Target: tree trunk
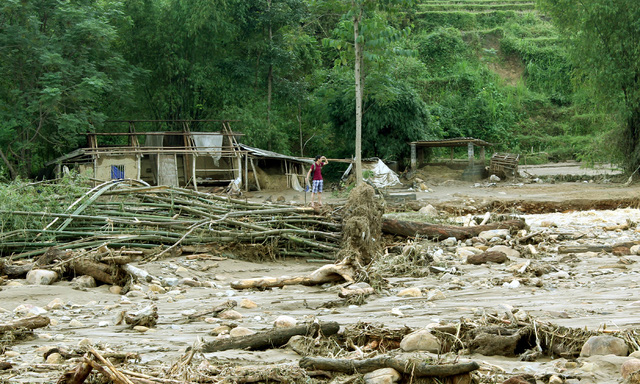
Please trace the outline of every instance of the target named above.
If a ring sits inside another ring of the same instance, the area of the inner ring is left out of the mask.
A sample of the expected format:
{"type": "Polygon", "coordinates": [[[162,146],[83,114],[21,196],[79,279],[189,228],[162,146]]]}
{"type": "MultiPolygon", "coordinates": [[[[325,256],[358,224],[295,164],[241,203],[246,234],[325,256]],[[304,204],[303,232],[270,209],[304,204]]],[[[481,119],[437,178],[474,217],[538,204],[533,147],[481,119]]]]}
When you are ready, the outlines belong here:
{"type": "Polygon", "coordinates": [[[417,377],[441,377],[452,376],[470,372],[479,369],[479,364],[475,362],[470,362],[453,364],[433,365],[428,364],[418,361],[413,361],[409,359],[380,356],[368,359],[359,360],[351,359],[336,359],[321,357],[308,357],[301,358],[300,365],[304,369],[344,372],[349,374],[356,373],[365,373],[374,371],[383,368],[392,368],[402,373],[410,374],[417,377]]]}
{"type": "Polygon", "coordinates": [[[50,319],[45,316],[40,315],[31,317],[19,319],[6,323],[0,325],[0,332],[4,332],[11,331],[18,329],[29,329],[31,330],[48,326],[50,323],[50,319]]]}
{"type": "Polygon", "coordinates": [[[525,220],[511,220],[484,225],[465,227],[432,224],[397,220],[385,218],[382,224],[382,231],[391,234],[411,237],[419,235],[438,240],[443,240],[450,237],[454,237],[459,240],[470,238],[476,236],[481,232],[489,230],[500,229],[512,229],[519,230],[525,227],[525,220]]]}
{"type": "Polygon", "coordinates": [[[361,42],[359,40],[359,24],[362,18],[362,9],[359,7],[354,16],[354,36],[355,58],[355,69],[354,67],[355,81],[356,124],[355,143],[355,169],[356,185],[360,185],[362,181],[361,142],[362,122],[362,107],[363,89],[361,73],[362,59],[363,55],[362,51],[363,47],[361,42]]]}
{"type": "Polygon", "coordinates": [[[11,179],[14,180],[17,176],[16,170],[14,168],[0,147],[0,157],[3,161],[7,167],[11,179]]]}
{"type": "Polygon", "coordinates": [[[203,353],[207,353],[232,349],[253,350],[262,350],[272,348],[277,348],[287,343],[292,336],[299,335],[307,335],[314,336],[319,330],[324,336],[329,336],[337,333],[340,327],[338,323],[333,322],[319,324],[315,323],[287,328],[276,328],[271,330],[250,335],[210,341],[204,344],[202,348],[203,353]]]}

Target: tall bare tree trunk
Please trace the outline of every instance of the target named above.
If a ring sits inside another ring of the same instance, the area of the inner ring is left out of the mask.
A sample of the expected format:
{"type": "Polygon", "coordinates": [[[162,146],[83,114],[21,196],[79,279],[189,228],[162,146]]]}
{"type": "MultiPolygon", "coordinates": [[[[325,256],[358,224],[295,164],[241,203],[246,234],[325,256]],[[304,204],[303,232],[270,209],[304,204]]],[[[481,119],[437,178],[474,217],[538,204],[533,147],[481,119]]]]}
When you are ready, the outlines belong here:
{"type": "Polygon", "coordinates": [[[359,26],[362,16],[362,9],[359,9],[357,13],[354,16],[354,35],[355,57],[355,71],[356,112],[356,125],[355,148],[355,167],[356,185],[360,185],[362,181],[361,145],[362,121],[362,104],[363,86],[361,80],[362,50],[362,42],[359,41],[359,26]]]}
{"type": "MultiPolygon", "coordinates": [[[[268,29],[269,37],[270,61],[269,65],[268,76],[268,83],[267,106],[267,127],[271,126],[270,116],[271,108],[272,89],[273,71],[273,67],[272,60],[273,62],[272,52],[271,47],[272,49],[273,37],[271,21],[269,21],[269,31],[268,29]]],[[[271,12],[271,0],[268,0],[268,11],[271,12]]],[[[271,150],[271,140],[269,140],[269,150],[271,150]]]]}
{"type": "Polygon", "coordinates": [[[8,159],[4,153],[0,147],[0,157],[8,168],[10,178],[13,180],[15,179],[17,175],[15,169],[8,159]]]}

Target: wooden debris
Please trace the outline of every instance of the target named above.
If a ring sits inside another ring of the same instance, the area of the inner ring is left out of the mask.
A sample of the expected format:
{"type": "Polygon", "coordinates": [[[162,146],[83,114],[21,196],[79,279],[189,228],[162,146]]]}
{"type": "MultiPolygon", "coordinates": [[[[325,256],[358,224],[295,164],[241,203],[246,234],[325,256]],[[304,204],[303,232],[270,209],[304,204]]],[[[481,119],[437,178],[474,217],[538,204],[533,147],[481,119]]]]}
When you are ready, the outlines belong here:
{"type": "Polygon", "coordinates": [[[313,335],[319,332],[326,336],[329,336],[337,333],[340,327],[338,323],[334,322],[328,322],[326,323],[313,323],[309,325],[303,325],[286,328],[276,328],[271,330],[250,335],[210,341],[203,344],[201,350],[206,353],[235,349],[261,350],[271,348],[277,348],[287,343],[292,336],[299,335],[313,335]]]}
{"type": "Polygon", "coordinates": [[[437,240],[443,240],[450,237],[454,237],[459,240],[470,238],[478,235],[484,231],[499,229],[519,230],[525,227],[525,220],[509,220],[490,224],[467,227],[453,226],[415,222],[385,218],[382,223],[382,230],[387,233],[409,237],[422,236],[437,240]]]}
{"type": "Polygon", "coordinates": [[[321,357],[303,357],[300,362],[300,366],[306,369],[317,370],[334,371],[346,373],[364,373],[383,368],[393,368],[402,373],[411,375],[415,377],[442,377],[453,376],[471,372],[479,368],[479,364],[473,361],[464,363],[434,365],[413,359],[385,356],[378,356],[373,358],[360,360],[350,359],[336,359],[321,357]]]}
{"type": "Polygon", "coordinates": [[[287,285],[315,285],[339,281],[354,282],[355,269],[350,264],[329,264],[321,267],[309,275],[293,277],[286,276],[275,278],[260,278],[235,281],[230,283],[231,287],[238,290],[252,288],[266,289],[268,288],[281,287],[287,285]]]}
{"type": "Polygon", "coordinates": [[[15,320],[7,323],[0,324],[0,332],[6,332],[13,331],[21,329],[27,329],[31,330],[48,326],[50,323],[49,317],[40,315],[36,316],[15,320]]]}
{"type": "Polygon", "coordinates": [[[214,317],[225,311],[233,308],[237,306],[237,302],[233,300],[227,300],[227,301],[208,310],[201,311],[193,314],[188,315],[189,320],[193,320],[210,315],[214,317]]]}
{"type": "Polygon", "coordinates": [[[501,264],[509,261],[508,257],[504,252],[496,251],[488,251],[479,254],[473,255],[468,256],[466,260],[467,263],[476,265],[483,264],[490,262],[501,264]]]}

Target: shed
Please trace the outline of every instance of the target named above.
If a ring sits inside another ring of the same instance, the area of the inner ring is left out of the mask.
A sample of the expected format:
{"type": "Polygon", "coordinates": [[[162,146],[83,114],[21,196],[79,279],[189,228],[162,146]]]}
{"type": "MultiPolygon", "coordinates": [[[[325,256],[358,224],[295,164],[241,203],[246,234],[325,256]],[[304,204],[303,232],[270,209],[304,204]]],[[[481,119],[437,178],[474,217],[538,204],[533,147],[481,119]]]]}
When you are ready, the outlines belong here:
{"type": "Polygon", "coordinates": [[[424,150],[427,149],[437,147],[450,147],[451,149],[450,156],[453,161],[453,147],[467,147],[468,159],[469,163],[468,168],[473,168],[475,160],[475,148],[477,145],[480,149],[480,160],[484,166],[485,160],[485,147],[493,145],[483,140],[470,137],[457,137],[459,138],[454,138],[438,140],[427,140],[415,141],[410,143],[411,149],[411,170],[415,170],[424,164],[424,150]]]}

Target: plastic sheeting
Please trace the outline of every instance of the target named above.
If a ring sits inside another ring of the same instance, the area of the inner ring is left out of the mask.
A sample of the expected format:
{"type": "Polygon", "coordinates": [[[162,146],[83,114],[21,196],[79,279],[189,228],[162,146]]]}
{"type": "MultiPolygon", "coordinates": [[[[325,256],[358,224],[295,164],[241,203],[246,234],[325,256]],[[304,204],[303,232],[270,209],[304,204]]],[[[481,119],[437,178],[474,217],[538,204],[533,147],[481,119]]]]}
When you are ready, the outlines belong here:
{"type": "Polygon", "coordinates": [[[194,134],[192,137],[194,141],[196,148],[200,151],[209,154],[212,158],[216,167],[219,166],[219,161],[222,157],[222,153],[223,135],[219,134],[212,134],[208,135],[194,134]]]}
{"type": "MultiPolygon", "coordinates": [[[[370,171],[372,174],[368,177],[362,177],[377,187],[380,188],[392,187],[401,183],[397,174],[388,167],[382,160],[378,159],[377,162],[363,162],[362,165],[363,171],[370,171]]],[[[343,179],[352,171],[353,165],[352,163],[345,172],[343,179]]]]}

